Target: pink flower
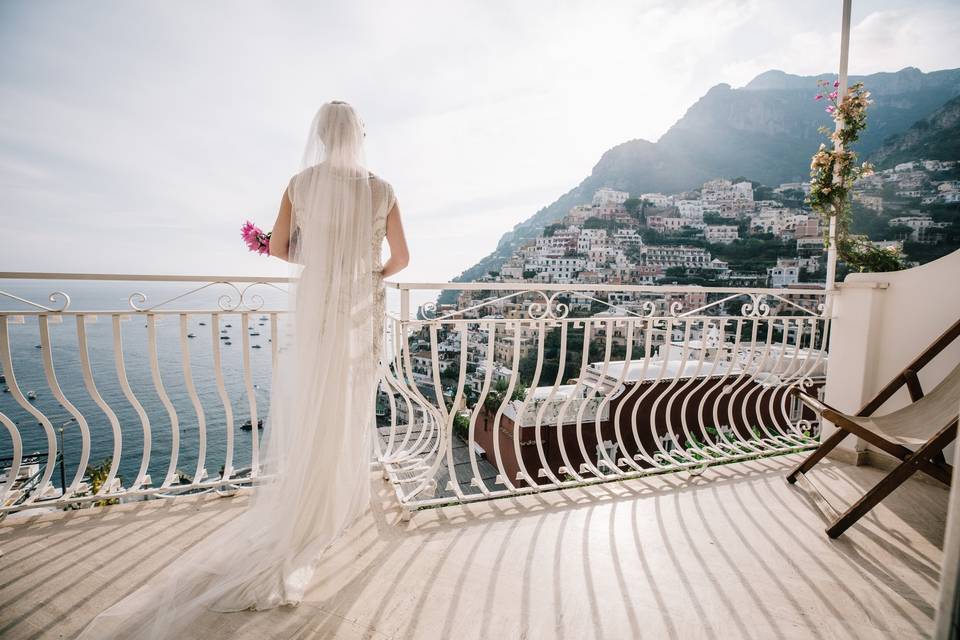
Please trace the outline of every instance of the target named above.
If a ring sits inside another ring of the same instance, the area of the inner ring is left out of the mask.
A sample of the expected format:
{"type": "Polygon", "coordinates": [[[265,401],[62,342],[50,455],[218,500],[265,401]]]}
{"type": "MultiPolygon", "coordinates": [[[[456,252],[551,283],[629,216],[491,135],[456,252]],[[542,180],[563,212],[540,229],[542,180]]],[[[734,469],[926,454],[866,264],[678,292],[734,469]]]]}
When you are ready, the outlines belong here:
{"type": "Polygon", "coordinates": [[[815,100],[817,101],[822,100],[823,96],[822,94],[819,94],[815,96],[815,100]]]}
{"type": "Polygon", "coordinates": [[[241,237],[250,251],[256,252],[262,255],[269,255],[269,247],[270,233],[265,233],[248,220],[241,228],[241,237]]]}
{"type": "Polygon", "coordinates": [[[832,100],[836,100],[838,96],[838,92],[836,90],[827,96],[832,100]]]}
{"type": "Polygon", "coordinates": [[[827,113],[832,115],[835,112],[836,108],[832,105],[828,106],[825,109],[827,113]]]}
{"type": "Polygon", "coordinates": [[[838,88],[840,83],[839,84],[839,80],[835,80],[833,84],[834,88],[838,88]]]}

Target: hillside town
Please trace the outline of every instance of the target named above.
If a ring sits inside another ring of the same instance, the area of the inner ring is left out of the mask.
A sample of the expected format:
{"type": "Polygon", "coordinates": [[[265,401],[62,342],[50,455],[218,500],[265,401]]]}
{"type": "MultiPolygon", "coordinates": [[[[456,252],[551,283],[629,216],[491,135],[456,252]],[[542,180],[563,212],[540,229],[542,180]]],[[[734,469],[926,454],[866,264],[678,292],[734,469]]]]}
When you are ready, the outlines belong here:
{"type": "MultiPolygon", "coordinates": [[[[704,183],[700,189],[676,194],[650,193],[634,194],[606,187],[595,191],[591,203],[573,207],[559,222],[545,227],[540,236],[513,253],[496,273],[487,274],[490,280],[575,284],[711,284],[782,287],[823,281],[825,263],[824,228],[821,218],[803,203],[810,187],[804,181],[769,187],[744,179],[731,180],[719,178],[704,183]]],[[[877,246],[895,246],[906,251],[908,261],[924,262],[931,245],[945,244],[944,251],[957,242],[956,204],[960,203],[960,185],[956,161],[921,160],[903,163],[861,179],[854,187],[854,231],[866,234],[877,246]]]]}

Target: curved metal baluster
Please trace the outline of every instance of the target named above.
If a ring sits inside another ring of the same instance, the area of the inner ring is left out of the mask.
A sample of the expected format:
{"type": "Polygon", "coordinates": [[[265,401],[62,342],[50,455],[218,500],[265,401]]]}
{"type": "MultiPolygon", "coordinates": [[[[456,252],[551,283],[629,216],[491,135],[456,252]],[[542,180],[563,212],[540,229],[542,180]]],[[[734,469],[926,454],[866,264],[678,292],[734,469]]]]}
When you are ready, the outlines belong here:
{"type": "Polygon", "coordinates": [[[77,422],[81,435],[81,458],[76,472],[73,479],[67,487],[63,487],[63,497],[76,492],[85,475],[91,446],[91,441],[89,427],[85,417],[64,395],[56,375],[52,355],[52,343],[49,330],[49,319],[47,315],[43,314],[38,316],[39,323],[43,366],[48,385],[54,397],[77,422]]]}
{"type": "Polygon", "coordinates": [[[34,502],[46,491],[55,466],[57,451],[56,436],[50,421],[45,415],[25,398],[18,385],[13,367],[11,353],[7,322],[7,316],[0,316],[0,362],[5,373],[7,384],[11,395],[18,404],[35,418],[43,428],[47,439],[47,459],[42,477],[37,486],[37,490],[25,500],[23,504],[29,504],[34,502]]]}
{"type": "Polygon", "coordinates": [[[791,371],[797,362],[802,333],[802,320],[797,318],[797,336],[793,346],[793,355],[784,367],[784,359],[787,355],[790,327],[790,317],[781,318],[783,325],[783,337],[778,357],[771,373],[778,381],[778,385],[763,388],[757,395],[755,410],[759,417],[764,396],[768,396],[766,405],[769,410],[769,416],[774,433],[772,435],[769,429],[764,428],[770,437],[789,449],[793,449],[798,446],[802,446],[801,442],[793,438],[789,426],[785,429],[779,422],[777,412],[777,400],[786,386],[791,376],[791,371]]]}
{"type": "MultiPolygon", "coordinates": [[[[560,486],[564,482],[554,472],[547,459],[542,440],[542,424],[545,411],[550,404],[563,378],[566,363],[567,333],[568,321],[560,321],[561,334],[560,339],[560,346],[558,354],[558,366],[556,378],[550,390],[537,411],[535,425],[535,440],[542,471],[544,476],[548,477],[554,486],[560,486]]],[[[538,355],[539,360],[544,357],[542,343],[538,355]]],[[[538,479],[542,475],[538,471],[538,479]]]]}
{"type": "MultiPolygon", "coordinates": [[[[76,314],[76,321],[82,377],[87,391],[90,396],[107,417],[112,429],[114,442],[112,458],[108,474],[96,495],[104,495],[111,493],[111,489],[119,467],[122,450],[122,435],[118,417],[110,406],[102,397],[98,390],[93,377],[87,342],[86,329],[87,316],[83,314],[76,314]]],[[[97,316],[89,316],[93,321],[97,316]]]]}
{"type": "MultiPolygon", "coordinates": [[[[414,399],[415,404],[419,406],[423,414],[423,421],[415,441],[410,449],[407,457],[412,459],[429,453],[424,450],[432,444],[434,431],[439,423],[435,415],[436,411],[431,402],[424,396],[416,382],[416,378],[413,370],[409,345],[405,345],[402,351],[403,363],[406,375],[410,383],[407,387],[414,399]]],[[[419,466],[421,461],[417,459],[412,461],[413,466],[419,466]]],[[[428,485],[424,484],[423,489],[428,485]]]]}
{"type": "Polygon", "coordinates": [[[537,481],[529,472],[523,459],[521,448],[521,440],[527,408],[534,396],[541,376],[543,361],[543,352],[546,323],[542,321],[533,321],[538,328],[538,357],[536,361],[535,370],[530,385],[521,405],[517,411],[517,418],[514,425],[513,439],[514,452],[519,470],[515,479],[526,482],[530,488],[538,489],[539,485],[537,481]]]}
{"type": "Polygon", "coordinates": [[[467,358],[467,331],[463,329],[460,333],[460,347],[459,370],[457,389],[448,418],[447,431],[447,442],[451,443],[446,448],[446,458],[449,481],[449,488],[453,490],[458,499],[462,499],[464,495],[455,471],[455,461],[453,455],[453,431],[455,419],[458,414],[458,409],[463,396],[466,378],[467,358]]]}
{"type": "MultiPolygon", "coordinates": [[[[582,321],[583,327],[583,343],[581,351],[581,361],[576,383],[557,413],[557,440],[562,458],[568,474],[572,476],[577,483],[584,481],[582,474],[583,465],[579,468],[575,468],[568,455],[563,436],[563,423],[568,408],[583,385],[583,379],[587,362],[589,358],[590,328],[591,321],[586,319],[581,321],[575,321],[573,325],[575,329],[582,321]]],[[[594,468],[584,447],[578,423],[575,429],[577,433],[577,439],[585,465],[589,468],[594,468]]]]}
{"type": "Polygon", "coordinates": [[[671,411],[673,400],[679,391],[674,391],[685,371],[689,350],[690,318],[669,320],[667,338],[669,346],[661,368],[661,376],[665,374],[670,361],[668,352],[672,349],[673,323],[681,320],[684,324],[684,331],[678,372],[673,376],[664,390],[658,394],[651,408],[651,415],[656,416],[658,407],[666,398],[665,419],[667,433],[674,444],[674,448],[671,452],[664,449],[659,437],[655,438],[655,444],[665,458],[670,460],[671,464],[681,468],[697,462],[685,449],[677,436],[671,411]]]}
{"type": "MultiPolygon", "coordinates": [[[[224,383],[220,345],[220,314],[215,312],[211,314],[210,326],[212,355],[215,382],[220,400],[224,408],[226,437],[226,447],[223,480],[227,480],[233,475],[234,469],[233,465],[234,455],[234,417],[231,402],[224,383]]],[[[276,336],[274,332],[272,346],[274,353],[274,367],[276,364],[276,336]]]]}
{"type": "MultiPolygon", "coordinates": [[[[684,376],[688,379],[679,387],[675,393],[670,394],[666,407],[667,420],[672,423],[673,407],[678,397],[682,397],[679,408],[680,426],[686,438],[686,446],[680,448],[687,459],[696,462],[705,462],[701,460],[697,460],[689,453],[692,449],[696,454],[703,456],[708,463],[714,456],[701,446],[696,436],[691,433],[687,418],[687,407],[692,394],[700,387],[707,378],[701,376],[707,353],[706,343],[707,325],[706,321],[701,318],[688,317],[686,321],[687,327],[685,334],[685,352],[689,352],[689,330],[692,322],[699,321],[701,330],[701,344],[700,353],[695,371],[690,375],[683,369],[677,376],[684,376]]],[[[706,427],[701,423],[700,435],[707,443],[706,427]]],[[[685,357],[684,363],[688,362],[685,357]]]]}
{"type": "MultiPolygon", "coordinates": [[[[661,470],[682,468],[670,453],[663,446],[660,435],[657,429],[656,411],[665,393],[660,391],[656,396],[650,410],[650,422],[649,426],[652,440],[654,445],[658,451],[654,452],[652,456],[652,463],[661,470]]],[[[666,374],[670,360],[669,356],[672,349],[672,337],[675,318],[665,318],[664,343],[658,351],[659,371],[656,378],[648,387],[642,396],[638,399],[636,407],[639,407],[641,401],[649,394],[659,387],[666,374]]],[[[676,444],[676,439],[672,431],[672,426],[667,422],[667,432],[663,435],[669,435],[676,444]]]]}
{"type": "Polygon", "coordinates": [[[156,330],[156,314],[148,313],[147,318],[148,340],[148,351],[150,362],[152,380],[158,396],[168,415],[171,427],[171,453],[167,472],[160,488],[168,488],[176,478],[176,473],[179,451],[179,419],[175,408],[168,396],[160,374],[156,330]]]}
{"type": "MultiPolygon", "coordinates": [[[[699,395],[700,399],[695,412],[698,421],[703,428],[702,433],[707,445],[703,449],[711,454],[714,459],[724,459],[728,456],[728,452],[724,451],[721,445],[712,438],[705,423],[704,407],[707,399],[711,392],[710,382],[714,380],[719,366],[723,359],[723,354],[725,342],[725,331],[726,319],[720,319],[717,323],[717,348],[710,368],[707,374],[701,378],[700,383],[687,394],[681,406],[681,412],[685,417],[690,399],[699,395]]],[[[714,423],[713,427],[719,434],[721,429],[714,423]]],[[[705,340],[703,352],[707,351],[705,340]]],[[[712,327],[712,323],[708,326],[712,327]]]]}
{"type": "MultiPolygon", "coordinates": [[[[732,456],[739,457],[745,455],[743,447],[743,439],[731,423],[727,425],[736,442],[731,441],[720,420],[720,406],[724,395],[728,394],[726,382],[732,373],[738,365],[738,357],[744,318],[731,319],[735,324],[734,342],[729,349],[729,363],[720,380],[708,390],[705,399],[716,391],[716,398],[712,405],[712,415],[714,424],[718,430],[718,434],[723,441],[724,446],[729,448],[732,456]]],[[[721,345],[727,345],[724,341],[721,345]]]]}
{"type": "Polygon", "coordinates": [[[404,365],[404,353],[408,339],[405,325],[398,320],[394,320],[394,340],[391,346],[393,367],[392,371],[387,366],[387,370],[391,375],[391,380],[406,405],[407,427],[404,433],[402,441],[397,447],[398,453],[406,450],[413,430],[414,408],[414,403],[411,399],[412,394],[408,386],[403,379],[404,365]]]}
{"type": "MultiPolygon", "coordinates": [[[[4,413],[0,412],[0,423],[2,423],[10,435],[12,446],[12,459],[10,467],[7,470],[7,478],[0,487],[0,506],[4,505],[7,499],[8,495],[12,493],[12,489],[19,473],[22,461],[22,440],[18,428],[4,413]]],[[[5,323],[5,319],[0,317],[0,323],[5,323]]]]}
{"type": "Polygon", "coordinates": [[[112,319],[114,343],[114,362],[118,378],[123,394],[133,407],[138,416],[142,426],[143,440],[141,456],[141,464],[135,479],[127,491],[134,491],[140,488],[145,479],[148,469],[151,451],[151,430],[149,417],[144,408],[130,387],[126,371],[123,350],[121,323],[123,319],[120,314],[113,314],[112,319]]]}
{"type": "MultiPolygon", "coordinates": [[[[649,364],[650,356],[653,321],[649,319],[642,319],[646,328],[642,330],[643,350],[643,366],[640,374],[621,398],[614,414],[614,423],[618,430],[618,437],[621,441],[625,441],[622,435],[621,420],[622,411],[627,405],[640,391],[644,384],[649,364]]],[[[644,473],[649,470],[637,464],[636,460],[644,460],[650,464],[656,466],[650,454],[646,450],[639,435],[637,417],[641,400],[647,395],[648,389],[634,402],[630,411],[630,423],[633,441],[637,448],[637,454],[630,454],[628,450],[624,448],[624,459],[630,467],[637,472],[644,473]]],[[[632,368],[633,356],[633,343],[631,339],[631,356],[629,362],[632,368]]]]}
{"type": "Polygon", "coordinates": [[[188,314],[182,312],[179,317],[180,321],[180,334],[182,369],[186,389],[189,396],[197,418],[198,428],[198,438],[197,465],[193,477],[193,483],[197,484],[204,480],[206,475],[206,470],[204,469],[206,452],[206,428],[205,415],[202,404],[197,393],[193,380],[187,334],[188,330],[188,314]]]}
{"type": "Polygon", "coordinates": [[[242,312],[240,320],[242,331],[242,346],[243,350],[242,361],[244,383],[247,396],[250,415],[251,429],[251,479],[260,476],[259,436],[257,404],[252,379],[252,373],[250,361],[250,343],[248,330],[249,312],[242,312]]]}
{"type": "MultiPolygon", "coordinates": [[[[727,407],[727,418],[735,433],[740,434],[735,425],[735,409],[737,399],[755,378],[758,367],[756,363],[757,337],[760,319],[756,317],[752,319],[749,353],[745,356],[739,356],[741,360],[740,372],[731,386],[732,390],[729,395],[727,407]]],[[[749,438],[741,438],[742,444],[758,453],[765,453],[767,449],[766,445],[756,437],[745,416],[742,415],[744,429],[750,433],[749,438]]],[[[771,334],[768,330],[766,347],[769,348],[769,339],[771,334]]]]}
{"type": "MultiPolygon", "coordinates": [[[[742,422],[752,435],[751,442],[764,453],[769,453],[773,447],[766,439],[761,437],[759,433],[760,427],[751,428],[747,414],[747,407],[750,397],[759,386],[756,382],[762,368],[768,363],[773,334],[773,328],[769,319],[767,319],[766,337],[763,350],[759,360],[755,358],[757,330],[762,319],[757,317],[754,322],[750,355],[748,359],[750,370],[741,376],[741,384],[732,392],[728,409],[728,414],[732,424],[734,420],[735,406],[734,399],[742,397],[739,403],[740,415],[742,422]]],[[[758,415],[757,421],[759,425],[760,420],[758,415]]]]}
{"type": "MultiPolygon", "coordinates": [[[[653,356],[653,333],[660,330],[656,328],[656,320],[650,319],[647,323],[644,339],[644,354],[643,366],[635,387],[636,390],[644,389],[634,401],[631,411],[630,418],[631,430],[638,448],[638,453],[634,455],[634,459],[642,460],[650,465],[655,470],[660,470],[664,468],[658,458],[660,454],[648,451],[639,434],[638,415],[643,402],[654,390],[662,377],[662,366],[660,375],[651,383],[647,385],[647,376],[653,356]]],[[[648,427],[652,438],[658,439],[655,429],[655,425],[652,416],[648,427]]],[[[636,393],[631,389],[631,397],[636,393]]]]}
{"type": "MultiPolygon", "coordinates": [[[[500,475],[495,480],[494,484],[505,484],[508,491],[515,491],[516,487],[506,471],[503,463],[500,445],[500,423],[505,409],[511,400],[518,376],[520,355],[520,349],[522,322],[518,321],[511,323],[506,323],[505,328],[512,323],[514,330],[512,361],[510,378],[506,389],[493,419],[492,435],[495,462],[500,475]]],[[[514,421],[514,431],[520,429],[514,421]]]]}
{"type": "Polygon", "coordinates": [[[496,328],[496,322],[489,322],[487,349],[483,384],[470,418],[468,430],[468,449],[467,453],[473,474],[472,484],[478,487],[485,496],[489,496],[490,492],[482,479],[474,452],[476,423],[478,415],[484,408],[484,403],[489,393],[492,373],[494,365],[494,347],[496,328]]]}
{"type": "MultiPolygon", "coordinates": [[[[618,471],[626,473],[618,467],[625,465],[637,472],[642,472],[643,468],[639,466],[633,458],[625,442],[620,415],[626,403],[637,391],[640,385],[638,379],[622,394],[613,415],[612,422],[617,440],[617,445],[620,452],[620,459],[616,460],[618,471]]],[[[617,387],[625,386],[626,377],[632,365],[634,340],[635,320],[627,318],[626,323],[627,327],[626,344],[623,367],[617,383],[617,387]]]]}
{"type": "MultiPolygon", "coordinates": [[[[619,392],[623,392],[623,384],[632,354],[633,319],[629,318],[624,319],[614,319],[610,332],[614,331],[617,326],[626,326],[625,352],[620,374],[616,381],[604,395],[597,407],[594,415],[595,431],[598,443],[602,441],[601,418],[604,408],[608,406],[613,397],[619,392]]],[[[615,438],[614,447],[615,452],[612,459],[604,447],[601,452],[612,475],[623,476],[626,472],[620,468],[623,459],[627,454],[622,442],[621,430],[618,424],[613,424],[615,438]]],[[[609,364],[610,350],[606,350],[603,373],[600,379],[605,379],[609,364]]]]}
{"type": "MultiPolygon", "coordinates": [[[[592,458],[588,455],[583,438],[584,427],[582,423],[583,415],[588,405],[593,402],[600,385],[606,377],[611,355],[612,345],[612,334],[615,320],[609,319],[604,321],[606,325],[605,333],[604,359],[596,384],[592,386],[583,399],[578,409],[576,418],[578,443],[581,451],[584,455],[587,468],[598,478],[608,478],[612,476],[601,470],[599,465],[602,460],[614,474],[617,470],[616,465],[610,458],[603,444],[603,440],[599,425],[599,419],[601,412],[602,400],[595,403],[595,422],[598,452],[598,462],[594,464],[592,458]]],[[[586,367],[586,362],[582,364],[586,367]]],[[[585,372],[585,368],[581,369],[585,372]]]]}

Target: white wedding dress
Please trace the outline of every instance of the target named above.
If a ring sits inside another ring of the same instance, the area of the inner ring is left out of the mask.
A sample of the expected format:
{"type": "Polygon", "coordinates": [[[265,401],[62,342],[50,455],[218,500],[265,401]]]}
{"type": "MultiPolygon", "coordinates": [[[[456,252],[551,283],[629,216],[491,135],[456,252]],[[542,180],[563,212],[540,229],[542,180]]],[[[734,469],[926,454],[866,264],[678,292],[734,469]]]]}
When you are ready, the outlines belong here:
{"type": "Polygon", "coordinates": [[[300,603],[323,551],[370,506],[369,472],[379,358],[383,342],[383,291],[380,256],[387,215],[395,200],[391,186],[365,170],[362,153],[363,127],[350,105],[329,102],[319,111],[312,126],[304,163],[307,167],[291,179],[287,191],[292,203],[291,259],[297,280],[291,287],[291,317],[282,336],[272,384],[270,411],[263,437],[261,479],[253,489],[248,508],[241,515],[188,550],[147,584],[97,616],[82,632],[79,638],[190,638],[198,629],[190,627],[199,616],[220,615],[209,613],[267,609],[300,603]]]}

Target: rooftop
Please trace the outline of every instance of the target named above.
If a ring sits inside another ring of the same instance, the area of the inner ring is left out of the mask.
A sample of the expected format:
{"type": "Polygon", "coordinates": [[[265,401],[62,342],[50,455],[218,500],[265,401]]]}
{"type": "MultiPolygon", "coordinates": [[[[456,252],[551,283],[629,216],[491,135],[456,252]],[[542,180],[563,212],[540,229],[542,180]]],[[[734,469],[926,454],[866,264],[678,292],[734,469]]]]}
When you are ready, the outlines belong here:
{"type": "MultiPolygon", "coordinates": [[[[931,630],[939,578],[947,490],[918,480],[909,481],[838,540],[830,540],[807,491],[787,485],[783,477],[799,457],[791,455],[712,467],[699,477],[679,473],[419,511],[406,522],[390,486],[373,473],[372,510],[337,543],[322,562],[318,579],[300,607],[253,613],[213,614],[198,623],[196,637],[265,638],[623,638],[921,638],[931,630]]],[[[5,639],[71,637],[98,612],[156,574],[180,552],[240,513],[247,497],[203,497],[143,502],[41,515],[13,514],[0,527],[0,633],[5,639]]],[[[882,476],[883,470],[826,460],[810,474],[832,502],[850,501],[882,476]]]]}

